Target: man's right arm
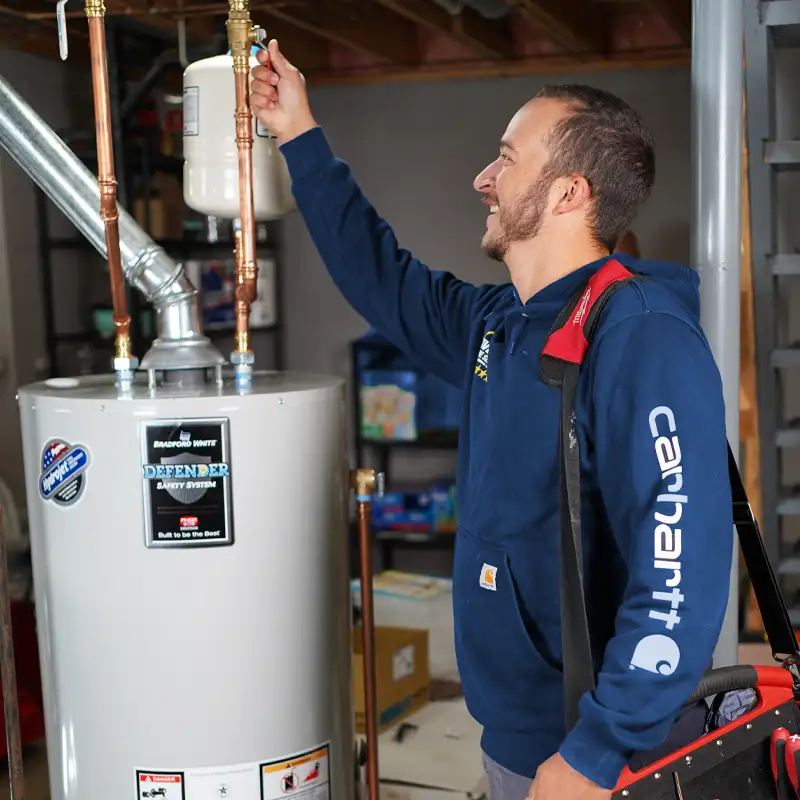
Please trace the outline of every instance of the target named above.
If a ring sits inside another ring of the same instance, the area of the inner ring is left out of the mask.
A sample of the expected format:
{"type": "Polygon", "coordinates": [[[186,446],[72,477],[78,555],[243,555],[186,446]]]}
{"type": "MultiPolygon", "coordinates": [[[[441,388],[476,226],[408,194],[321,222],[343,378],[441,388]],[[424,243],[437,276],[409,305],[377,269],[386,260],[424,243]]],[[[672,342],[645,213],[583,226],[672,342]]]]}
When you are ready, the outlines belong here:
{"type": "Polygon", "coordinates": [[[476,301],[483,292],[480,288],[464,282],[447,272],[431,270],[399,246],[391,227],[382,219],[361,191],[346,163],[335,157],[321,127],[315,127],[281,145],[281,150],[286,159],[292,180],[292,191],[299,210],[322,259],[338,288],[356,311],[411,358],[449,382],[459,385],[463,380],[470,326],[476,301]]]}

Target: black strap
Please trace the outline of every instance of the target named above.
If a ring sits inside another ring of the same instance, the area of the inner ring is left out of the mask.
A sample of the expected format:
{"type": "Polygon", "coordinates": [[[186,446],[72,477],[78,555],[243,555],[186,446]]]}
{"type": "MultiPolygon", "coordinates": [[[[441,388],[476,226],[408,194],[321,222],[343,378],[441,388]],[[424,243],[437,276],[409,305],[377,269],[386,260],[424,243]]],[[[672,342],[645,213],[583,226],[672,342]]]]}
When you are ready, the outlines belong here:
{"type": "Polygon", "coordinates": [[[589,629],[584,595],[581,533],[580,470],[579,444],[574,404],[580,373],[580,365],[570,363],[565,366],[563,374],[560,436],[561,442],[561,528],[560,544],[562,652],[564,677],[565,711],[568,731],[572,728],[579,718],[578,703],[583,695],[594,690],[595,682],[589,629]]]}
{"type": "MultiPolygon", "coordinates": [[[[594,690],[596,684],[582,575],[580,480],[580,457],[575,404],[581,365],[590,345],[602,311],[611,295],[629,281],[643,278],[610,261],[574,295],[558,319],[543,349],[540,362],[543,380],[562,391],[560,435],[561,505],[561,613],[566,730],[572,730],[579,717],[578,704],[583,695],[594,690]],[[565,346],[563,338],[556,346],[550,346],[551,337],[568,332],[571,342],[565,346]],[[613,265],[617,270],[605,280],[599,273],[613,265]],[[582,329],[583,340],[576,346],[575,325],[582,329]],[[592,283],[600,296],[592,297],[592,283]]],[[[733,454],[728,445],[729,474],[732,492],[734,523],[769,641],[776,660],[800,660],[800,648],[770,563],[733,454]]]]}

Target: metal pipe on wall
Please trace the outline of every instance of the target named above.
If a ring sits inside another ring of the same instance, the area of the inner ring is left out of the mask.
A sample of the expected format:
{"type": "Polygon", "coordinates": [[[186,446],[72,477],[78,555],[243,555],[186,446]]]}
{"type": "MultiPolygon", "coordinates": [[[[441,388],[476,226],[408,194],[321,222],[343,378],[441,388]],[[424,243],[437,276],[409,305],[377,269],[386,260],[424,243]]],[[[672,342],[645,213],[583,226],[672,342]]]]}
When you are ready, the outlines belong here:
{"type": "MultiPolygon", "coordinates": [[[[701,321],[721,374],[726,408],[726,427],[731,448],[738,460],[739,442],[741,236],[741,181],[743,85],[743,6],[738,0],[693,0],[692,70],[692,157],[693,189],[692,262],[701,278],[701,321]]],[[[730,534],[734,556],[732,568],[728,609],[714,656],[714,667],[738,664],[738,548],[732,526],[730,534]]]]}
{"type": "MultiPolygon", "coordinates": [[[[224,358],[203,333],[197,291],[180,265],[175,263],[140,227],[127,212],[121,209],[119,223],[122,265],[127,281],[154,304],[157,316],[158,339],[142,360],[141,368],[146,370],[210,368],[222,366],[224,358]]],[[[0,76],[0,143],[16,162],[90,242],[102,257],[107,257],[104,222],[98,213],[100,206],[100,194],[97,178],[5,80],[0,76]]]]}

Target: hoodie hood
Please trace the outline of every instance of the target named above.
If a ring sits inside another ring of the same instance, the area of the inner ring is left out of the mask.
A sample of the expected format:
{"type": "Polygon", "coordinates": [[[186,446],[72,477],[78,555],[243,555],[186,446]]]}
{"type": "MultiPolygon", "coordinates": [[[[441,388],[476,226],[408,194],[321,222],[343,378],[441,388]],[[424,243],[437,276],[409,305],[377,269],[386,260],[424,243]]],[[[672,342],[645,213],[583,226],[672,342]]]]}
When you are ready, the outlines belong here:
{"type": "Polygon", "coordinates": [[[673,263],[638,259],[623,253],[616,253],[585,265],[548,285],[523,303],[513,285],[509,284],[506,296],[483,318],[492,325],[496,342],[503,342],[506,325],[518,316],[537,321],[541,324],[552,325],[558,316],[577,290],[596,272],[609,261],[615,260],[630,270],[644,276],[649,283],[657,285],[679,301],[688,319],[699,325],[700,311],[699,276],[696,271],[682,265],[673,263]]]}

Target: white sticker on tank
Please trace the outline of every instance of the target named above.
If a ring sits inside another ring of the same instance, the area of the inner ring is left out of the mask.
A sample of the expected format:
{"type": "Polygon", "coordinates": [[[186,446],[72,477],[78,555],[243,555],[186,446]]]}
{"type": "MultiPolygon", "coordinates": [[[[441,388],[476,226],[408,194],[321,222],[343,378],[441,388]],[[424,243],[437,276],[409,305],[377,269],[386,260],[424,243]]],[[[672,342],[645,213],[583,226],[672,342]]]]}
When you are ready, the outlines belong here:
{"type": "Polygon", "coordinates": [[[329,745],[320,747],[282,759],[260,764],[261,784],[261,800],[278,800],[288,796],[301,797],[305,800],[330,800],[330,780],[329,745]]]}
{"type": "Polygon", "coordinates": [[[185,769],[180,771],[148,770],[136,770],[138,800],[278,800],[288,797],[298,797],[302,800],[330,800],[330,746],[326,744],[315,748],[268,761],[240,765],[185,769]]]}
{"type": "Polygon", "coordinates": [[[183,136],[199,136],[199,87],[195,86],[186,86],[183,92],[183,136]]]}
{"type": "Polygon", "coordinates": [[[187,786],[188,800],[249,800],[249,798],[259,798],[259,772],[257,764],[203,769],[187,770],[187,786]]]}
{"type": "Polygon", "coordinates": [[[185,777],[183,772],[143,771],[137,771],[138,796],[139,800],[186,800],[185,787],[185,777]]]}

